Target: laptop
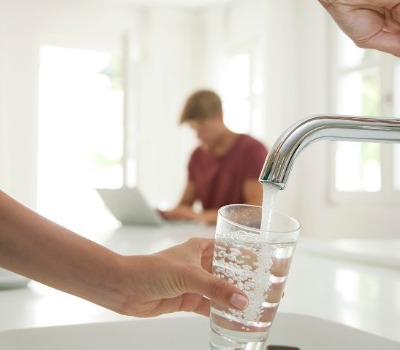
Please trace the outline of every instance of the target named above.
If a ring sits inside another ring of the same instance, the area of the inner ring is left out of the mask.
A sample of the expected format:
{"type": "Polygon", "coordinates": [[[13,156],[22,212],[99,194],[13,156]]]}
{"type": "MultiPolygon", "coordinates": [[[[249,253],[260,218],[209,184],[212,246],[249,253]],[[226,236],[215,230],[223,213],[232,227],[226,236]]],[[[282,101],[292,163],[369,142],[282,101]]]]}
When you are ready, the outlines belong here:
{"type": "Polygon", "coordinates": [[[116,219],[120,221],[124,225],[162,225],[165,221],[156,209],[152,208],[148,203],[138,188],[134,187],[123,187],[116,189],[96,189],[106,206],[116,219]]]}

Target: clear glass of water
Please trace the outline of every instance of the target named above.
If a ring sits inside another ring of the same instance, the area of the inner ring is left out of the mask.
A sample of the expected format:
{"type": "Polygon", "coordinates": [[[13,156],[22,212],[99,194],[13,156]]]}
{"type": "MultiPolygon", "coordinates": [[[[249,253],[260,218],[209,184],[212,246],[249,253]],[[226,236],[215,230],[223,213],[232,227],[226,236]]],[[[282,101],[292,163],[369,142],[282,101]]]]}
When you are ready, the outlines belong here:
{"type": "Polygon", "coordinates": [[[268,223],[264,223],[266,217],[263,213],[262,207],[240,204],[224,206],[219,211],[215,239],[215,247],[213,263],[213,273],[220,278],[227,280],[246,293],[249,299],[249,304],[246,310],[240,311],[223,307],[213,302],[211,306],[210,321],[210,349],[215,350],[232,350],[236,349],[255,350],[264,348],[267,338],[281,299],[293,255],[300,231],[300,225],[296,220],[286,215],[275,212],[268,214],[268,223]]]}

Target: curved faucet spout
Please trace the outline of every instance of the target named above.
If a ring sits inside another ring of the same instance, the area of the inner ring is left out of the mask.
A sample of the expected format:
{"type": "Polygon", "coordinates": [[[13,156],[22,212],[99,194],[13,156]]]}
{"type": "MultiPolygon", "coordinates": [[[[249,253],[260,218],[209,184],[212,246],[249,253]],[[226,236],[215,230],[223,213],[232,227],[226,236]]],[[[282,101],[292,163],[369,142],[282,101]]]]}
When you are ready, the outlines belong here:
{"type": "Polygon", "coordinates": [[[285,188],[294,161],[302,150],[315,141],[320,140],[347,141],[389,143],[400,143],[400,119],[372,118],[349,116],[339,116],[331,115],[329,116],[316,116],[305,119],[289,127],[277,140],[266,159],[259,180],[261,183],[268,182],[275,184],[281,189],[285,188]]]}

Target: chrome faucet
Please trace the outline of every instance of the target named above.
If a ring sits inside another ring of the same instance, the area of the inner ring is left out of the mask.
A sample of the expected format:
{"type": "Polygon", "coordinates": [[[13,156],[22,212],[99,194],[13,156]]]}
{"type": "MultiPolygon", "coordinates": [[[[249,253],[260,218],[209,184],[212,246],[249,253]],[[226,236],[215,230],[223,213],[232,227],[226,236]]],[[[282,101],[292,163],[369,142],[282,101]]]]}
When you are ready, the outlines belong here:
{"type": "Polygon", "coordinates": [[[348,141],[390,143],[400,143],[400,119],[371,118],[350,116],[315,116],[299,121],[287,129],[277,140],[270,151],[267,157],[258,181],[262,183],[268,182],[276,185],[281,189],[285,188],[294,161],[302,150],[315,141],[320,140],[348,141]]]}

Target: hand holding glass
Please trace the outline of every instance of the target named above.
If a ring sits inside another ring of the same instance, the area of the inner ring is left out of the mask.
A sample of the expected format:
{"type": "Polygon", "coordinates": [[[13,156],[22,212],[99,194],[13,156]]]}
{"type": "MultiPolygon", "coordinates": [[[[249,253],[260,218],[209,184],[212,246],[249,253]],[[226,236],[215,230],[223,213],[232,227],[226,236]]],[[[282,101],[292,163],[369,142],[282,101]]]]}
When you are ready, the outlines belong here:
{"type": "Polygon", "coordinates": [[[300,232],[300,225],[294,218],[278,213],[272,213],[268,226],[265,230],[261,228],[263,219],[261,207],[241,204],[224,206],[219,210],[216,231],[216,237],[213,264],[213,273],[220,278],[227,280],[246,293],[249,299],[249,304],[246,310],[240,311],[222,307],[214,302],[211,306],[210,323],[210,345],[212,350],[244,349],[251,350],[262,349],[267,339],[269,331],[280,302],[297,240],[300,232]]]}

